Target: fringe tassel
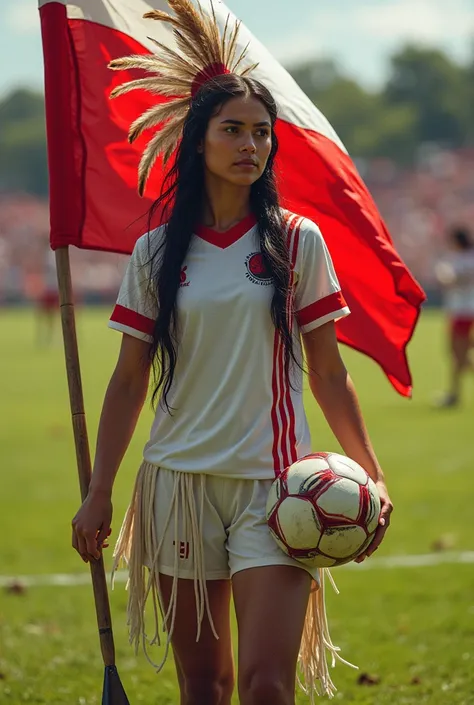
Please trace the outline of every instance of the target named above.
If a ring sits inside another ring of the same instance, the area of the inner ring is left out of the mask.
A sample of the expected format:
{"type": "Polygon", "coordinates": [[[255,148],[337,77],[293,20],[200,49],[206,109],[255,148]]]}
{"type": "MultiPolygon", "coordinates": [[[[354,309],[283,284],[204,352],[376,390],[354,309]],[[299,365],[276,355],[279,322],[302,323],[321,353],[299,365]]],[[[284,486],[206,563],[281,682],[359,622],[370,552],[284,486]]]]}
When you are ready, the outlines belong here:
{"type": "Polygon", "coordinates": [[[357,667],[343,659],[339,654],[340,648],[333,644],[330,636],[325,604],[325,578],[328,577],[335,592],[340,594],[328,569],[319,569],[319,586],[313,580],[306,616],[298,662],[298,682],[305,694],[309,696],[311,705],[314,705],[316,696],[326,696],[333,698],[337,690],[330,676],[327,660],[326,649],[331,655],[331,666],[335,667],[337,661],[357,670],[357,667]]]}
{"type": "Polygon", "coordinates": [[[200,491],[199,513],[196,506],[194,479],[198,477],[188,473],[175,472],[173,492],[162,535],[159,541],[156,533],[154,505],[159,468],[143,461],[137,476],[130,505],[127,510],[114,551],[114,562],[112,572],[112,589],[116,571],[124,561],[130,573],[126,588],[129,592],[127,611],[127,623],[129,630],[129,640],[137,654],[141,644],[147,659],[157,672],[161,671],[167,659],[176,620],[178,588],[179,550],[180,540],[189,533],[194,569],[194,585],[197,613],[197,642],[200,637],[203,619],[206,613],[215,638],[218,639],[211,613],[205,577],[205,564],[202,538],[205,479],[203,475],[199,475],[200,491]],[[159,574],[159,558],[164,538],[171,521],[173,525],[175,551],[172,589],[168,608],[165,614],[159,574]],[[148,646],[161,645],[160,632],[167,633],[164,656],[159,664],[154,663],[148,653],[148,646]],[[145,614],[146,602],[151,595],[154,619],[154,636],[149,640],[146,633],[145,614]],[[179,536],[179,520],[180,512],[183,519],[183,533],[179,536]]]}
{"type": "MultiPolygon", "coordinates": [[[[194,568],[194,589],[196,601],[197,622],[196,641],[199,641],[204,615],[208,617],[214,636],[218,639],[211,613],[206,583],[203,543],[203,512],[205,492],[205,476],[176,472],[174,476],[174,487],[162,537],[158,540],[155,523],[154,505],[159,468],[143,461],[137,476],[130,505],[127,510],[114,551],[114,561],[112,573],[112,588],[114,583],[114,574],[123,562],[128,566],[129,576],[126,588],[129,592],[127,611],[127,622],[129,630],[129,640],[137,654],[141,645],[148,661],[159,673],[166,662],[174,629],[177,610],[179,555],[179,545],[184,535],[189,536],[194,568]],[[172,589],[168,608],[165,614],[159,578],[159,558],[165,534],[171,523],[173,527],[175,551],[172,589]],[[148,646],[161,645],[160,632],[167,633],[164,656],[159,664],[154,663],[148,653],[148,646]],[[147,638],[145,620],[145,606],[150,596],[153,607],[154,635],[151,639],[147,638]],[[178,534],[180,514],[182,518],[182,535],[178,534]],[[199,490],[199,502],[195,501],[199,490]]],[[[304,628],[298,662],[298,683],[314,705],[316,695],[334,697],[336,690],[329,673],[326,651],[330,652],[332,668],[338,661],[354,668],[358,668],[344,660],[339,654],[340,649],[333,644],[330,636],[325,606],[325,577],[329,579],[337,594],[339,592],[328,569],[320,569],[319,574],[319,586],[313,581],[304,628]]]]}

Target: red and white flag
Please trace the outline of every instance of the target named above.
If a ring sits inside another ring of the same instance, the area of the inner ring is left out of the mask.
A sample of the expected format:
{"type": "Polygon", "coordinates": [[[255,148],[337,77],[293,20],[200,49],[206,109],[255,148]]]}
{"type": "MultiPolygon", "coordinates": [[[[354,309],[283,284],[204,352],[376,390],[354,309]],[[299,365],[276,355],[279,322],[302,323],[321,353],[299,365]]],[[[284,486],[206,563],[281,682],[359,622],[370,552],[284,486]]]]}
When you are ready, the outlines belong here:
{"type": "MultiPolygon", "coordinates": [[[[149,9],[168,9],[165,0],[77,0],[73,4],[60,0],[39,0],[45,64],[45,88],[50,179],[51,247],[73,245],[81,248],[130,253],[138,236],[146,229],[146,211],[159,193],[164,175],[159,161],[153,170],[143,200],[137,194],[137,166],[147,135],[129,145],[127,139],[128,125],[155,100],[148,94],[135,91],[110,101],[111,89],[133,76],[108,70],[109,60],[133,53],[152,53],[153,47],[148,35],[172,45],[172,34],[165,24],[142,19],[149,9]]],[[[338,340],[377,360],[397,392],[409,397],[412,385],[406,354],[425,296],[396,251],[378,211],[355,166],[332,127],[285,70],[243,25],[238,39],[241,48],[249,42],[248,63],[260,62],[253,75],[271,90],[280,108],[277,130],[280,144],[278,163],[280,191],[283,206],[318,223],[328,244],[351,315],[337,324],[338,340]]],[[[223,26],[230,11],[222,2],[213,0],[219,23],[223,26]]]]}

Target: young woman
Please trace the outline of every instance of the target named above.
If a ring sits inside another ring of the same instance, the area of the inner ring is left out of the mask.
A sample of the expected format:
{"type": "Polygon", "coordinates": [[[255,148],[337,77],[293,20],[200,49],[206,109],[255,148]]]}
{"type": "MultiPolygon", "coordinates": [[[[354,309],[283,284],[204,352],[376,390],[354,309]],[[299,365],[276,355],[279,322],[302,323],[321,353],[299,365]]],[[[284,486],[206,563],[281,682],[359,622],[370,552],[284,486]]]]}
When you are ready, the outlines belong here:
{"type": "MultiPolygon", "coordinates": [[[[154,366],[155,417],[130,506],[116,547],[116,558],[126,557],[130,572],[129,620],[132,640],[138,645],[144,638],[144,607],[148,594],[161,609],[174,654],[183,705],[230,705],[235,680],[228,608],[232,592],[238,623],[238,688],[241,705],[292,705],[295,701],[295,678],[303,631],[302,663],[308,687],[331,695],[334,689],[326,667],[325,650],[329,643],[320,595],[311,616],[316,634],[304,627],[312,581],[317,596],[321,571],[309,571],[282,553],[271,537],[265,519],[265,501],[273,478],[295,459],[312,450],[302,399],[302,353],[304,349],[311,391],[346,454],[359,462],[376,482],[382,502],[381,526],[362,560],[378,548],[389,525],[392,508],[384,478],[364,426],[354,388],[338,351],[334,322],[348,313],[322,234],[314,223],[283,211],[278,202],[274,170],[277,108],[269,91],[258,81],[221,68],[197,70],[175,160],[164,195],[156,203],[169,214],[166,224],[138,239],[109,325],[123,333],[120,354],[105,397],[89,494],[73,521],[73,545],[85,561],[97,559],[111,529],[113,483],[147,395],[150,369],[154,366]],[[148,583],[144,578],[144,564],[150,569],[148,583]]],[[[153,157],[141,169],[142,189],[153,157]]]]}
{"type": "Polygon", "coordinates": [[[444,308],[447,315],[450,364],[451,370],[449,391],[438,401],[438,406],[442,408],[448,408],[456,406],[460,403],[462,384],[465,373],[469,368],[473,369],[473,363],[470,357],[474,342],[474,243],[470,234],[464,227],[454,227],[449,234],[450,253],[436,266],[436,276],[444,291],[444,308]]]}

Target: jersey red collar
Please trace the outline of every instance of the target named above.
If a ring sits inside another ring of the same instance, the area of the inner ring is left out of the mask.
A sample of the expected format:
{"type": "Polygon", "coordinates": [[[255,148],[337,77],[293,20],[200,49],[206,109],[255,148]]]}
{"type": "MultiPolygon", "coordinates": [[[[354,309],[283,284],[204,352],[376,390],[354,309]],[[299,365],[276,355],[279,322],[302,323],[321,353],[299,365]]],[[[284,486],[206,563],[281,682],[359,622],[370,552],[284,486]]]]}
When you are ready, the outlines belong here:
{"type": "Polygon", "coordinates": [[[198,226],[195,233],[201,238],[207,242],[222,249],[229,247],[240,239],[256,225],[257,219],[254,214],[250,214],[237,223],[228,230],[223,232],[218,232],[208,227],[201,225],[198,226]]]}

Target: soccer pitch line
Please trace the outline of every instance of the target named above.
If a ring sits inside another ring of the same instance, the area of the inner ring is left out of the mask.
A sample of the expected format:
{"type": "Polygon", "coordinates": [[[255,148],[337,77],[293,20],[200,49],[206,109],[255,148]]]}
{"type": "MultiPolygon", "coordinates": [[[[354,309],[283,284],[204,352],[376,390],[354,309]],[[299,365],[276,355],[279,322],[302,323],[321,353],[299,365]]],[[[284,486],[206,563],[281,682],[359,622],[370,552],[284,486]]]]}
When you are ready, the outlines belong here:
{"type": "MultiPolygon", "coordinates": [[[[466,551],[464,552],[450,552],[415,555],[408,555],[390,556],[383,558],[372,558],[360,564],[351,563],[340,567],[336,570],[355,570],[359,571],[392,569],[393,568],[413,568],[435,566],[442,564],[474,564],[474,551],[466,551]]],[[[85,585],[90,584],[91,578],[88,572],[82,573],[58,574],[0,575],[0,587],[8,587],[17,584],[26,587],[49,586],[65,587],[85,585]]],[[[126,571],[118,571],[115,576],[115,581],[119,583],[125,583],[128,576],[126,571]]]]}

